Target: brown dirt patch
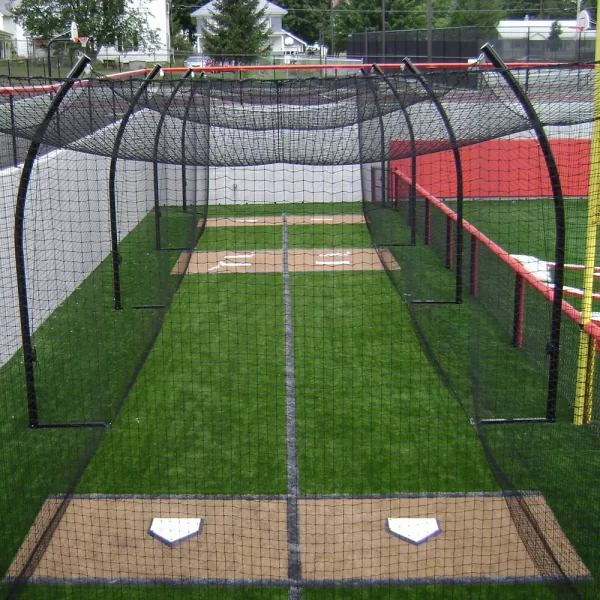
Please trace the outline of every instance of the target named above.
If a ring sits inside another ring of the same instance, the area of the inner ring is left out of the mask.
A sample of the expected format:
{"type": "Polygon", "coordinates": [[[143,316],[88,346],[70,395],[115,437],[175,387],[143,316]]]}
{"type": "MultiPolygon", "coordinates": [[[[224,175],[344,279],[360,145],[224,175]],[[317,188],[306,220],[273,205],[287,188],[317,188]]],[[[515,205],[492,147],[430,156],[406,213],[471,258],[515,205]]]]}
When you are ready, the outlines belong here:
{"type": "MultiPolygon", "coordinates": [[[[208,218],[206,222],[206,227],[240,227],[263,226],[283,226],[283,217],[278,216],[256,217],[250,216],[248,217],[228,217],[208,218]]],[[[287,221],[288,225],[344,224],[365,223],[364,216],[360,214],[352,215],[345,215],[315,215],[307,216],[301,215],[287,216],[287,221]]]]}
{"type": "MultiPolygon", "coordinates": [[[[74,498],[70,503],[33,574],[34,581],[82,579],[154,580],[253,579],[285,580],[287,576],[288,547],[285,500],[145,498],[74,498]],[[153,517],[203,517],[203,533],[170,548],[147,533],[153,517]]],[[[505,498],[497,496],[438,497],[383,499],[301,499],[299,503],[301,564],[304,580],[381,579],[465,580],[491,577],[527,580],[541,576],[521,539],[513,521],[505,498]],[[418,546],[409,544],[385,531],[386,517],[437,517],[443,530],[439,535],[418,546]]],[[[527,500],[540,528],[566,574],[575,577],[588,577],[589,573],[560,528],[542,496],[531,496],[527,500]]],[[[7,575],[16,575],[39,528],[39,521],[33,528],[7,575]]],[[[38,519],[46,520],[56,501],[48,500],[38,519]]]]}
{"type": "MultiPolygon", "coordinates": [[[[213,273],[270,273],[283,271],[283,250],[278,250],[260,251],[239,251],[197,252],[192,254],[187,271],[188,274],[213,273]]],[[[290,272],[305,271],[345,271],[368,270],[382,270],[383,266],[376,251],[372,249],[343,249],[296,249],[288,251],[288,263],[290,272]]],[[[180,273],[187,263],[187,256],[185,260],[181,260],[174,266],[173,273],[180,273]]]]}

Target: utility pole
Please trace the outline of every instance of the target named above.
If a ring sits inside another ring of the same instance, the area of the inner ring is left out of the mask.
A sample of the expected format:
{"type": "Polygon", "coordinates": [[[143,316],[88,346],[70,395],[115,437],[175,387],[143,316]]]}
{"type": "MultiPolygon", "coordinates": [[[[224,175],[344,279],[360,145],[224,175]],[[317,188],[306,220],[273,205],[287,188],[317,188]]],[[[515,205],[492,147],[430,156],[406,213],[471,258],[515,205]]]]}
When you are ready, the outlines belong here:
{"type": "Polygon", "coordinates": [[[432,47],[433,25],[433,11],[432,0],[427,0],[427,62],[432,63],[432,47]]]}
{"type": "Polygon", "coordinates": [[[334,0],[329,0],[330,14],[330,36],[331,40],[330,43],[330,50],[329,52],[332,57],[335,51],[334,44],[334,0]]]}
{"type": "Polygon", "coordinates": [[[380,61],[385,64],[386,54],[386,4],[385,0],[382,0],[381,8],[382,12],[382,23],[381,27],[382,35],[382,49],[380,61]]]}

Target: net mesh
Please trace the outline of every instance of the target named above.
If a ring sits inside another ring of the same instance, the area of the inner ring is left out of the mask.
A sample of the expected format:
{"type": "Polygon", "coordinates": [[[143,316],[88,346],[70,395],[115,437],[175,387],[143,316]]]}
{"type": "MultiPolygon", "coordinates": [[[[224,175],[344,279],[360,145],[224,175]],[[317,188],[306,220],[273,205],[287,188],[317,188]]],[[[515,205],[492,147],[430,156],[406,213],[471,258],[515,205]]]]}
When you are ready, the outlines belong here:
{"type": "MultiPolygon", "coordinates": [[[[589,423],[576,425],[583,278],[593,122],[593,69],[576,65],[514,69],[510,72],[540,120],[535,122],[504,72],[480,66],[467,70],[394,70],[315,78],[195,77],[0,81],[1,189],[0,249],[0,403],[3,449],[0,491],[3,592],[8,597],[197,598],[592,598],[598,595],[598,385],[588,383],[589,423]],[[550,153],[556,162],[562,193],[558,197],[544,160],[550,153]],[[536,123],[546,130],[549,145],[534,134],[536,123]]],[[[594,359],[597,328],[592,322],[589,355],[594,359]]]]}

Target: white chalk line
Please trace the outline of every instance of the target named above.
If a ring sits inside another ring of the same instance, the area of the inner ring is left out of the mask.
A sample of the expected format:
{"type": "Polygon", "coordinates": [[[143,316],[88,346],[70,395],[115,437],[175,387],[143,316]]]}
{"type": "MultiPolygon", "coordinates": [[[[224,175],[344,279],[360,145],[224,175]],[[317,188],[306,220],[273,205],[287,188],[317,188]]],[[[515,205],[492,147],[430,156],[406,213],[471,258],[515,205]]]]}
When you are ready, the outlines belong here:
{"type": "Polygon", "coordinates": [[[345,265],[349,265],[352,263],[349,261],[316,261],[315,263],[316,265],[329,266],[345,265]]]}

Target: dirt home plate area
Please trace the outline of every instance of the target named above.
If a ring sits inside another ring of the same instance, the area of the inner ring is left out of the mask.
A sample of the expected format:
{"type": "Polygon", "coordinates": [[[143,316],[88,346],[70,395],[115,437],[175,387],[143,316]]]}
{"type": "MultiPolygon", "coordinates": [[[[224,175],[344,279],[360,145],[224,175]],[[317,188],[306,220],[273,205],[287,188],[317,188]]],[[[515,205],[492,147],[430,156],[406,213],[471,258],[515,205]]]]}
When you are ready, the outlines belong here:
{"type": "MultiPolygon", "coordinates": [[[[284,250],[265,250],[249,251],[241,250],[236,251],[202,252],[184,253],[173,268],[173,275],[185,272],[189,274],[258,273],[268,273],[283,272],[284,262],[284,250]]],[[[383,266],[377,252],[373,249],[364,249],[330,248],[328,249],[295,249],[287,251],[288,261],[288,268],[290,272],[306,271],[337,271],[382,270],[383,266]]],[[[390,256],[385,264],[394,264],[390,256]]]]}
{"type": "MultiPolygon", "coordinates": [[[[544,577],[589,578],[589,573],[560,528],[542,495],[532,494],[521,498],[527,513],[537,537],[523,541],[513,519],[515,499],[496,494],[400,496],[393,498],[302,497],[298,500],[300,585],[329,585],[357,579],[391,583],[503,581],[536,581],[544,577]],[[418,546],[393,535],[386,526],[387,518],[432,517],[439,522],[440,532],[418,546]],[[528,549],[533,547],[554,559],[546,560],[543,574],[528,549]]],[[[266,585],[289,585],[287,503],[285,497],[251,499],[228,497],[194,497],[76,496],[71,499],[34,565],[31,582],[78,582],[187,583],[191,585],[249,582],[266,585]],[[203,520],[199,534],[170,546],[148,532],[154,519],[190,518],[203,520]]],[[[47,500],[7,575],[16,576],[28,552],[36,545],[61,499],[47,500]]]]}
{"type": "MultiPolygon", "coordinates": [[[[284,222],[283,216],[278,216],[256,217],[250,216],[248,217],[230,217],[208,218],[206,222],[206,227],[257,226],[282,226],[284,222]]],[[[348,224],[365,223],[365,219],[363,215],[358,214],[354,215],[342,215],[298,216],[286,216],[287,225],[348,224]]]]}

